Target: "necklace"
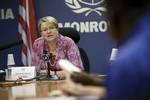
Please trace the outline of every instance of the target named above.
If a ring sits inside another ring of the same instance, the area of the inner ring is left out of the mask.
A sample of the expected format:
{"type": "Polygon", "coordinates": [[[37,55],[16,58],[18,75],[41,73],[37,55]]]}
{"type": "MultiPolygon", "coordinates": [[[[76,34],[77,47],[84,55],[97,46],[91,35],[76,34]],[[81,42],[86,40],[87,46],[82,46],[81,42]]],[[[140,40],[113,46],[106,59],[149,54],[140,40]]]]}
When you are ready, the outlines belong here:
{"type": "Polygon", "coordinates": [[[52,56],[50,60],[50,64],[52,67],[56,65],[56,58],[55,60],[56,57],[57,56],[52,54],[52,56]]]}

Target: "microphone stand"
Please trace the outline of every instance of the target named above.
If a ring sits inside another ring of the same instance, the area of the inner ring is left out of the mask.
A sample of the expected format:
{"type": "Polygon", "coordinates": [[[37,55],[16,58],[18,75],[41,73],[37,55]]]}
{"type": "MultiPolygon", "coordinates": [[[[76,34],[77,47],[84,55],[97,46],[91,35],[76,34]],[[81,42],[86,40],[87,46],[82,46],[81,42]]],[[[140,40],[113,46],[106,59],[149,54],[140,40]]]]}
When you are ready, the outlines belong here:
{"type": "Polygon", "coordinates": [[[48,78],[52,77],[50,71],[51,66],[49,62],[47,62],[47,78],[48,78]]]}
{"type": "Polygon", "coordinates": [[[53,75],[55,76],[51,75],[50,70],[51,72],[51,67],[52,67],[49,61],[50,59],[50,62],[53,56],[52,53],[48,53],[48,51],[43,51],[43,55],[41,56],[42,60],[44,60],[47,64],[47,73],[46,77],[42,78],[39,79],[42,80],[59,80],[59,78],[56,73],[55,71],[55,75],[53,75]]]}
{"type": "Polygon", "coordinates": [[[46,80],[57,80],[61,79],[57,76],[56,71],[54,71],[54,75],[51,75],[50,70],[51,72],[51,67],[52,67],[48,61],[47,64],[47,73],[46,80]]]}

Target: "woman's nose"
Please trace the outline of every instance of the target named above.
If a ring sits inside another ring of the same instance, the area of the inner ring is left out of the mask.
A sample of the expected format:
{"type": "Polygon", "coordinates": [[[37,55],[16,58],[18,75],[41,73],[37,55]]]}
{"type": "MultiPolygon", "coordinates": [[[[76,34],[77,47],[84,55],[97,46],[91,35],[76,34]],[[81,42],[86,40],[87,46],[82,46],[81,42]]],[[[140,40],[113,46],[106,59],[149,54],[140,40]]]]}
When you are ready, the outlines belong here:
{"type": "Polygon", "coordinates": [[[51,33],[52,31],[52,29],[47,29],[47,33],[51,33]]]}

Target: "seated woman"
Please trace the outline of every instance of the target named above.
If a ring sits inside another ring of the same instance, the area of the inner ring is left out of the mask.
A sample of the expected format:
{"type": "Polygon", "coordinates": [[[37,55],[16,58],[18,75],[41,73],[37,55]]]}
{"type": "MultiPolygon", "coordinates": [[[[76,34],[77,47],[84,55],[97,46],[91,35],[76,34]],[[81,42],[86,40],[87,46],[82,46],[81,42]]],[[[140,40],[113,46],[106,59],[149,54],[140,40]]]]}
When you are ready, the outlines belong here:
{"type": "Polygon", "coordinates": [[[61,69],[58,64],[57,65],[58,60],[62,59],[66,59],[70,61],[73,64],[78,67],[82,70],[84,70],[80,56],[80,54],[78,48],[72,39],[68,37],[60,35],[58,31],[58,23],[56,19],[50,16],[46,16],[46,17],[41,18],[38,23],[38,30],[41,36],[40,38],[36,39],[33,45],[32,56],[32,65],[37,67],[37,70],[43,69],[47,69],[47,62],[49,63],[51,67],[50,69],[53,71],[58,71],[58,76],[59,74],[59,73],[63,73],[61,69]],[[51,54],[52,57],[46,61],[43,58],[43,54],[45,54],[46,53],[51,54]]]}

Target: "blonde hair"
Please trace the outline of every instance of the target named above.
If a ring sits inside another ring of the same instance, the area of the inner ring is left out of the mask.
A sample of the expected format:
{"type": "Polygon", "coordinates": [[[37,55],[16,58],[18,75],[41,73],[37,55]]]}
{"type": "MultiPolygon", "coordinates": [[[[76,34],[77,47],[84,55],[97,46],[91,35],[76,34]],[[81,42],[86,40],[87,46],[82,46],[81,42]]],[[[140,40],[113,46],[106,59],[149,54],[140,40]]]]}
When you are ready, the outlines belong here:
{"type": "Polygon", "coordinates": [[[41,18],[40,19],[38,22],[38,30],[40,34],[41,32],[41,24],[44,22],[48,22],[54,24],[54,25],[58,30],[58,22],[54,17],[50,16],[46,16],[41,18]]]}

